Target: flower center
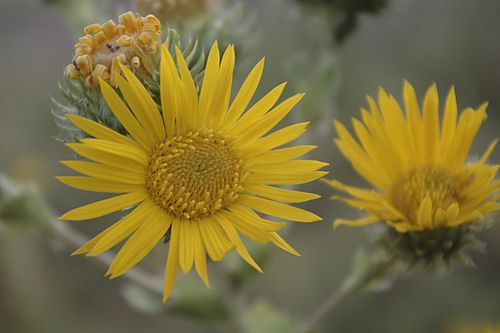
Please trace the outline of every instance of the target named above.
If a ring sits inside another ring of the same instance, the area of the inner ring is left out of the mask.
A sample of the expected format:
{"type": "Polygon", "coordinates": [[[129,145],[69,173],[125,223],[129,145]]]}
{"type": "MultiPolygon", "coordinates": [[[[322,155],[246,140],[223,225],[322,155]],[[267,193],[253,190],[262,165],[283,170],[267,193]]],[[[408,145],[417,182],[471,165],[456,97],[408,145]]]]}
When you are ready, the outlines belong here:
{"type": "Polygon", "coordinates": [[[399,181],[394,184],[391,196],[391,201],[396,208],[406,215],[409,220],[415,224],[418,209],[422,201],[428,196],[432,202],[432,216],[434,217],[437,210],[441,208],[445,210],[452,204],[456,202],[460,203],[461,193],[464,186],[464,182],[451,172],[437,166],[427,166],[415,169],[399,181]]]}
{"type": "Polygon", "coordinates": [[[226,208],[237,199],[239,193],[242,189],[244,170],[242,160],[238,158],[234,151],[231,143],[226,140],[218,133],[211,130],[201,130],[181,136],[175,136],[156,146],[151,155],[150,161],[146,171],[146,188],[152,200],[170,214],[182,219],[195,219],[211,215],[221,208],[226,208]]]}

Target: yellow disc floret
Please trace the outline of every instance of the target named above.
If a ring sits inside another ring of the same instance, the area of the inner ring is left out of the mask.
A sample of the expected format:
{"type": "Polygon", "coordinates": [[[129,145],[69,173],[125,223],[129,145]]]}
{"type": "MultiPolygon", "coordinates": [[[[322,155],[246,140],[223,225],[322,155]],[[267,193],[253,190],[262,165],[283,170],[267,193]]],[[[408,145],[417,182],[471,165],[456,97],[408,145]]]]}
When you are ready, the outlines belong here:
{"type": "Polygon", "coordinates": [[[114,85],[115,78],[119,73],[119,63],[135,70],[140,68],[147,71],[151,69],[151,58],[158,49],[161,33],[159,20],[151,14],[145,17],[133,15],[130,11],[119,16],[119,25],[110,20],[104,24],[92,24],[84,28],[85,34],[75,46],[75,53],[73,61],[66,68],[66,75],[71,79],[76,80],[83,78],[89,87],[94,87],[98,85],[98,77],[114,85]]]}
{"type": "Polygon", "coordinates": [[[195,219],[210,215],[220,209],[228,206],[236,200],[241,189],[244,176],[244,169],[242,160],[238,158],[231,144],[218,133],[211,130],[202,130],[179,136],[175,136],[160,144],[153,150],[146,173],[146,187],[151,199],[169,213],[181,219],[195,219]]]}
{"type": "Polygon", "coordinates": [[[432,204],[432,212],[431,216],[435,216],[439,209],[446,211],[450,205],[457,203],[461,203],[461,194],[465,184],[460,178],[446,169],[436,166],[427,166],[415,169],[409,172],[407,176],[394,184],[391,196],[391,200],[394,206],[402,212],[413,224],[417,224],[417,212],[423,200],[428,197],[432,204]]]}

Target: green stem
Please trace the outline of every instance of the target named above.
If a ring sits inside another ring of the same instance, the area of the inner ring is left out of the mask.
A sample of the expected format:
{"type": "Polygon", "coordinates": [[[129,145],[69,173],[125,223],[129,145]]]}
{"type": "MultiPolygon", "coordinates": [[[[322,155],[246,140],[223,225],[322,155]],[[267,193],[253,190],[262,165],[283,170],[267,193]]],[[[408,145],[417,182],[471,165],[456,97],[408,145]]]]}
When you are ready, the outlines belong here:
{"type": "MultiPolygon", "coordinates": [[[[163,295],[163,283],[161,278],[145,271],[136,266],[128,271],[124,276],[130,280],[153,292],[163,295]]],[[[83,245],[87,240],[86,236],[72,228],[65,225],[59,225],[54,229],[61,238],[71,245],[77,248],[83,245]]],[[[114,257],[114,254],[108,253],[104,253],[96,257],[96,260],[106,267],[110,265],[114,257]]]]}
{"type": "MultiPolygon", "coordinates": [[[[73,247],[78,248],[87,242],[88,238],[83,234],[63,222],[57,220],[54,214],[38,192],[34,191],[29,193],[37,208],[38,216],[42,221],[44,225],[49,227],[51,231],[55,233],[60,238],[73,247]]],[[[161,295],[163,295],[163,283],[162,279],[155,275],[147,272],[136,266],[128,271],[124,276],[133,282],[137,283],[145,288],[161,295]]],[[[109,266],[111,263],[115,255],[111,253],[105,253],[96,257],[99,263],[105,266],[109,266]]]]}
{"type": "Polygon", "coordinates": [[[385,275],[396,262],[396,258],[392,257],[382,262],[378,263],[373,269],[367,270],[367,274],[362,276],[353,282],[350,282],[349,276],[345,282],[326,299],[326,301],[319,306],[306,321],[301,332],[307,333],[311,333],[318,325],[322,320],[342,303],[358,292],[362,290],[372,282],[377,279],[385,275]]]}

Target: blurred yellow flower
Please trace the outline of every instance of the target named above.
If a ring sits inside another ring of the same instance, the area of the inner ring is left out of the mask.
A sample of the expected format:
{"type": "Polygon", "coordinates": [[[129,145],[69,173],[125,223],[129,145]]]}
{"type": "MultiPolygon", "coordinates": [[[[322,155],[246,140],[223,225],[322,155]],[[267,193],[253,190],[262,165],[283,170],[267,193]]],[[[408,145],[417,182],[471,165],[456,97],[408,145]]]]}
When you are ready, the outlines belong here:
{"type": "Polygon", "coordinates": [[[476,326],[468,325],[456,325],[456,327],[450,330],[449,329],[449,333],[500,333],[500,325],[493,325],[489,324],[491,325],[476,326]]]}
{"type": "Polygon", "coordinates": [[[358,220],[335,220],[334,225],[364,226],[382,220],[399,232],[431,230],[454,227],[483,218],[487,214],[500,209],[499,197],[500,181],[495,179],[499,165],[487,165],[487,160],[494,148],[496,141],[491,144],[479,160],[467,164],[470,146],[481,124],[486,118],[486,102],[477,109],[467,108],[458,116],[455,92],[452,87],[448,95],[441,127],[439,113],[437,88],[433,84],[427,91],[421,112],[413,87],[405,81],[403,92],[405,107],[404,114],[395,98],[380,88],[378,95],[378,104],[368,96],[369,111],[361,109],[362,121],[352,119],[356,140],[340,122],[334,122],[338,137],[335,142],[343,154],[361,176],[374,187],[369,189],[348,186],[336,180],[328,181],[331,186],[351,197],[334,197],[354,207],[367,211],[370,215],[358,220]]]}
{"type": "Polygon", "coordinates": [[[145,17],[133,15],[130,11],[119,16],[120,24],[116,25],[111,19],[104,24],[92,24],[84,28],[85,34],[75,46],[75,53],[72,63],[67,65],[65,73],[71,79],[76,80],[83,78],[89,87],[97,87],[99,78],[113,85],[117,85],[116,78],[119,74],[120,63],[134,70],[138,69],[151,70],[152,56],[156,54],[160,43],[161,29],[159,20],[153,14],[145,17]]]}
{"type": "Polygon", "coordinates": [[[317,171],[328,164],[311,160],[294,160],[316,147],[306,145],[274,149],[294,140],[304,132],[308,122],[292,125],[267,135],[291,110],[302,98],[303,94],[294,95],[275,106],[286,84],[279,85],[245,112],[256,90],[263,71],[264,58],[253,69],[229,106],[235,57],[234,46],[228,46],[221,60],[217,43],[214,44],[208,56],[204,79],[199,97],[182,53],[176,49],[177,66],[167,49],[163,46],[161,52],[161,111],[133,73],[123,65],[122,70],[125,77],[117,76],[117,82],[124,100],[103,80],[100,85],[103,96],[112,111],[131,136],[123,136],[95,122],[79,116],[67,115],[75,125],[95,138],[84,139],[68,146],[80,155],[95,162],[79,161],[62,161],[66,166],[89,177],[73,176],[57,177],[62,183],[83,190],[123,194],[74,209],[60,217],[61,220],[82,220],[95,218],[133,207],[124,217],[80,248],[75,254],[99,255],[130,236],[114,259],[107,273],[111,278],[119,277],[141,260],[163,237],[168,236],[170,241],[164,290],[164,301],[170,296],[179,266],[187,273],[194,265],[199,275],[208,286],[206,254],[214,261],[220,260],[233,248],[251,265],[260,271],[259,267],[247,252],[238,232],[258,242],[271,242],[290,253],[299,254],[276,233],[285,223],[271,221],[259,216],[256,212],[298,222],[314,222],[322,219],[308,211],[285,204],[309,201],[320,197],[315,194],[280,188],[268,185],[291,185],[309,182],[323,176],[327,172],[317,171]]]}
{"type": "Polygon", "coordinates": [[[214,0],[137,0],[136,5],[138,12],[146,14],[153,14],[163,20],[168,20],[175,19],[205,9],[214,0]]]}

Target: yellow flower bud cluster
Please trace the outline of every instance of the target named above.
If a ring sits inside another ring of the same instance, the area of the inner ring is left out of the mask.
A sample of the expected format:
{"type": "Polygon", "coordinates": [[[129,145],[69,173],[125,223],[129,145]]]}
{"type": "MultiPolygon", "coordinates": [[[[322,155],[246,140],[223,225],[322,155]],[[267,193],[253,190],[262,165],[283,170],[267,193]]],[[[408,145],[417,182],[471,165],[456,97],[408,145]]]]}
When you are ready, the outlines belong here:
{"type": "Polygon", "coordinates": [[[160,43],[161,27],[159,20],[153,14],[144,17],[135,15],[130,11],[119,16],[119,25],[111,20],[103,24],[92,24],[83,29],[86,35],[80,38],[79,42],[75,44],[75,53],[72,63],[67,65],[65,73],[69,79],[76,80],[83,78],[89,87],[96,87],[100,78],[116,86],[116,78],[120,73],[120,62],[133,70],[142,69],[151,71],[152,56],[156,54],[160,43]]]}

